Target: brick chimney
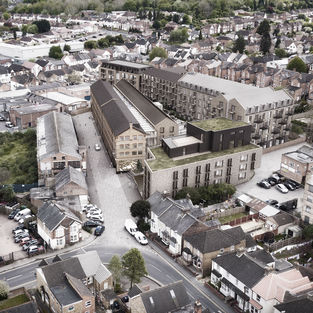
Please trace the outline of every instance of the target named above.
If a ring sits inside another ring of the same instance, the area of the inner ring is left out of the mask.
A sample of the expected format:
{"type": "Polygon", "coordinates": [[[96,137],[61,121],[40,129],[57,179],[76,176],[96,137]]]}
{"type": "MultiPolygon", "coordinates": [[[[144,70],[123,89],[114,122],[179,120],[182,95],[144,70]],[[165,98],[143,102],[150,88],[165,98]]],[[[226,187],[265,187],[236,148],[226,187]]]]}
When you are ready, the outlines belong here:
{"type": "Polygon", "coordinates": [[[196,300],[194,306],[194,313],[202,313],[202,305],[200,301],[198,300],[196,300]]]}

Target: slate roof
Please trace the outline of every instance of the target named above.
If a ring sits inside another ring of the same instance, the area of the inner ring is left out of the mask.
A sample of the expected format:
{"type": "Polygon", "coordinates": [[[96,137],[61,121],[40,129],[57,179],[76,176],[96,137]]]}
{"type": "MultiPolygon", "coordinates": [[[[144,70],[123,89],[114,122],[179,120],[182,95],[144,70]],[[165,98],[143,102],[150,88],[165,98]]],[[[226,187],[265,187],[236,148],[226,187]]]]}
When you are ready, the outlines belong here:
{"type": "Polygon", "coordinates": [[[274,262],[274,260],[272,256],[264,250],[263,249],[261,250],[258,249],[258,250],[251,252],[247,253],[247,255],[251,257],[257,261],[258,261],[264,264],[264,267],[267,264],[274,262]]]}
{"type": "Polygon", "coordinates": [[[83,173],[70,166],[69,167],[64,169],[55,176],[55,187],[56,191],[57,191],[62,188],[66,185],[72,182],[73,183],[86,190],[88,190],[88,189],[85,177],[83,173]]]}
{"type": "Polygon", "coordinates": [[[0,65],[0,75],[7,74],[9,73],[7,72],[9,72],[7,67],[0,65]]]}
{"type": "Polygon", "coordinates": [[[130,128],[130,123],[132,123],[134,128],[144,133],[139,123],[132,114],[114,90],[111,84],[102,80],[98,80],[98,81],[91,85],[91,92],[95,98],[97,103],[100,107],[114,135],[117,136],[130,128]]]}
{"type": "Polygon", "coordinates": [[[140,296],[144,305],[145,309],[147,313],[167,313],[183,307],[187,305],[191,302],[182,281],[180,281],[140,294],[140,296]]]}
{"type": "Polygon", "coordinates": [[[25,70],[27,69],[23,66],[18,64],[11,64],[8,68],[9,71],[12,72],[10,71],[16,72],[20,72],[25,70]]]}
{"type": "Polygon", "coordinates": [[[232,275],[247,286],[251,288],[256,284],[264,277],[265,273],[265,269],[263,268],[245,255],[237,256],[236,253],[229,253],[213,259],[214,263],[215,262],[232,275]]]}
{"type": "Polygon", "coordinates": [[[79,295],[80,296],[92,297],[92,293],[91,292],[80,280],[73,276],[67,273],[65,273],[65,275],[70,284],[75,287],[75,289],[79,295]]]}
{"type": "Polygon", "coordinates": [[[33,302],[28,302],[20,305],[5,309],[0,311],[0,312],[5,313],[37,313],[37,305],[33,302]]]}
{"type": "Polygon", "coordinates": [[[184,239],[203,254],[218,251],[223,248],[227,248],[239,244],[241,240],[245,239],[245,235],[240,226],[225,231],[218,229],[214,229],[192,234],[190,235],[186,235],[184,239]]]}
{"type": "Polygon", "coordinates": [[[125,80],[121,80],[115,85],[123,94],[127,98],[128,98],[135,107],[151,122],[156,125],[162,121],[169,118],[165,113],[156,106],[147,98],[134,87],[129,83],[125,80]]]}
{"type": "Polygon", "coordinates": [[[182,75],[183,75],[182,73],[178,73],[164,69],[150,68],[148,68],[144,73],[144,75],[149,75],[155,77],[172,82],[177,82],[182,75]]]}
{"type": "Polygon", "coordinates": [[[306,313],[312,313],[313,311],[313,302],[311,299],[305,298],[303,299],[298,299],[287,303],[283,303],[275,305],[275,309],[282,313],[293,313],[297,312],[306,313]]]}
{"type": "Polygon", "coordinates": [[[137,286],[139,285],[135,285],[129,290],[128,295],[131,299],[132,298],[142,293],[142,290],[137,286]]]}

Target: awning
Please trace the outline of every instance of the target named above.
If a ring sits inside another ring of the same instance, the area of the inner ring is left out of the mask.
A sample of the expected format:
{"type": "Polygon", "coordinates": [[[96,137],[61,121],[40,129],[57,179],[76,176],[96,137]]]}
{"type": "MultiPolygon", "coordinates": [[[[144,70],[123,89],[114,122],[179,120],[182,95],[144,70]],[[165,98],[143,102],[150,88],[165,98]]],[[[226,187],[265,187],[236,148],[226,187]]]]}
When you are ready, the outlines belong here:
{"type": "Polygon", "coordinates": [[[261,310],[263,308],[259,303],[252,299],[250,299],[249,303],[255,308],[259,310],[261,310]]]}

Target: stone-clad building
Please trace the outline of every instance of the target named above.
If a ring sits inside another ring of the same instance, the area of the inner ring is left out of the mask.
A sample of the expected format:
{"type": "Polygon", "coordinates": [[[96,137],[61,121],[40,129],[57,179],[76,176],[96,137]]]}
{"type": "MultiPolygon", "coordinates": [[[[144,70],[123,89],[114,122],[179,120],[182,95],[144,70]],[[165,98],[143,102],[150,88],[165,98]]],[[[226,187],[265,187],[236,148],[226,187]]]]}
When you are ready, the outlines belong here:
{"type": "Polygon", "coordinates": [[[251,125],[240,121],[233,121],[223,118],[217,118],[196,122],[188,123],[186,135],[167,138],[162,141],[162,147],[148,149],[148,157],[145,161],[144,186],[144,197],[147,198],[156,191],[164,192],[165,191],[169,193],[174,197],[178,191],[184,187],[197,187],[214,183],[220,183],[224,182],[235,185],[245,182],[251,179],[254,174],[254,170],[260,166],[262,151],[260,147],[254,144],[250,144],[251,125]]]}
{"type": "Polygon", "coordinates": [[[199,120],[218,117],[225,117],[232,120],[239,121],[244,121],[252,125],[252,138],[253,142],[263,147],[268,147],[282,143],[288,139],[289,131],[291,123],[291,116],[294,110],[294,100],[285,90],[275,90],[270,87],[260,88],[257,87],[198,73],[188,73],[178,80],[176,111],[189,120],[199,120]]]}

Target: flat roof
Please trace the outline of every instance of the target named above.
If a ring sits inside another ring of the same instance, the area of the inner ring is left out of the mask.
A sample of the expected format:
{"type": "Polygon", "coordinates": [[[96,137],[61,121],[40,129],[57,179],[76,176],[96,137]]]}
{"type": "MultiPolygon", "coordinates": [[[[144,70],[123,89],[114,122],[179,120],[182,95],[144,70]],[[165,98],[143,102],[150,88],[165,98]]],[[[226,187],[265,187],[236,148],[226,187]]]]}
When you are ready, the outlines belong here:
{"type": "Polygon", "coordinates": [[[183,158],[175,159],[171,158],[165,153],[161,147],[154,148],[149,150],[154,154],[155,159],[150,159],[146,160],[148,164],[152,171],[156,171],[183,165],[192,163],[224,156],[227,155],[247,151],[253,149],[261,148],[259,146],[252,144],[242,146],[231,149],[215,152],[211,152],[200,154],[190,155],[183,158]]]}
{"type": "Polygon", "coordinates": [[[218,131],[228,129],[235,128],[243,126],[247,126],[250,125],[242,121],[235,121],[225,118],[213,118],[215,119],[210,119],[190,122],[190,124],[191,124],[200,128],[207,131],[218,131]]]}
{"type": "Polygon", "coordinates": [[[147,68],[151,66],[143,64],[132,62],[121,60],[114,60],[112,61],[107,61],[102,63],[105,63],[119,65],[129,67],[140,69],[147,68]]]}
{"type": "Polygon", "coordinates": [[[35,113],[48,111],[53,110],[57,110],[57,108],[55,105],[49,104],[43,104],[37,105],[36,104],[32,105],[24,106],[16,108],[13,107],[11,110],[13,110],[17,112],[21,115],[35,113]]]}
{"type": "Polygon", "coordinates": [[[313,162],[313,158],[308,155],[305,154],[300,152],[294,151],[295,152],[291,152],[284,155],[288,156],[290,158],[303,163],[309,163],[313,162]]]}
{"type": "Polygon", "coordinates": [[[189,145],[198,143],[202,143],[202,141],[192,136],[191,136],[181,135],[183,136],[169,137],[163,140],[170,148],[174,148],[181,147],[189,145]]]}
{"type": "Polygon", "coordinates": [[[188,73],[181,77],[178,82],[190,84],[197,86],[214,90],[218,92],[224,96],[227,100],[236,99],[244,108],[248,108],[269,103],[278,102],[284,100],[290,100],[294,99],[284,90],[279,90],[275,91],[272,87],[267,87],[261,88],[254,86],[220,78],[211,76],[206,74],[196,73],[188,73]]]}
{"type": "Polygon", "coordinates": [[[49,99],[56,101],[65,105],[70,105],[76,103],[86,102],[87,101],[81,98],[70,96],[60,92],[47,92],[44,96],[49,99]]]}

